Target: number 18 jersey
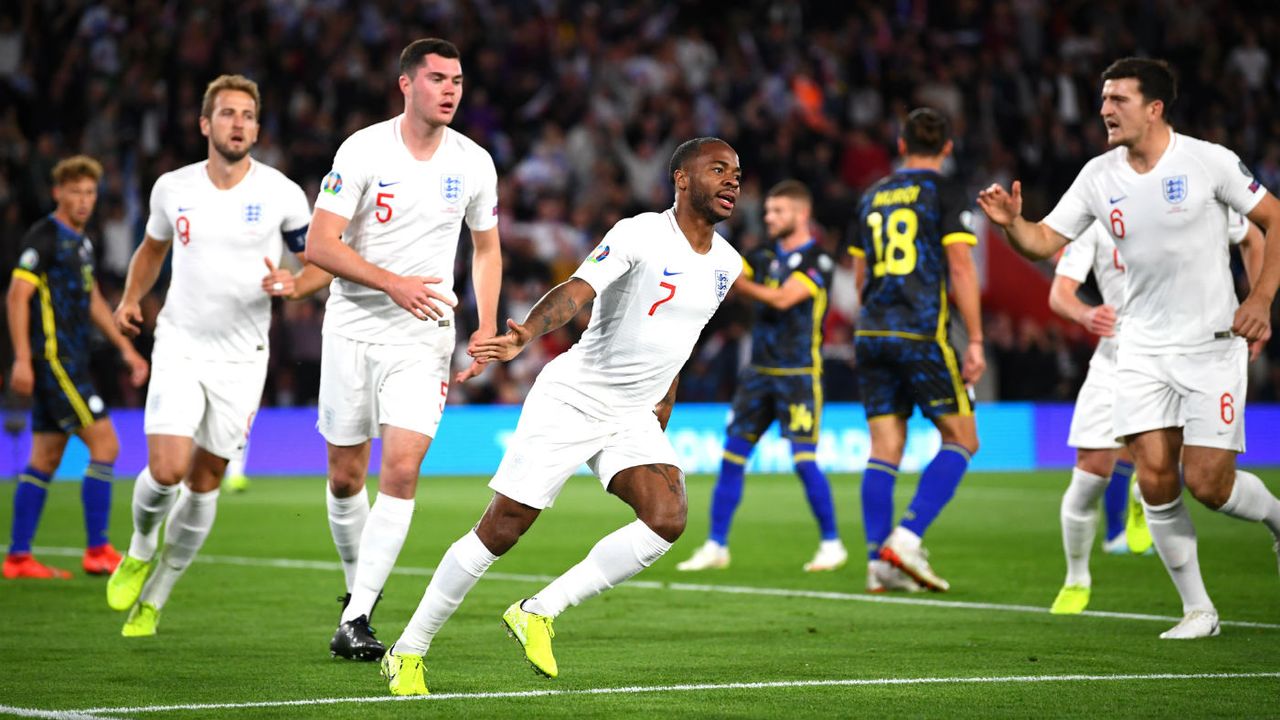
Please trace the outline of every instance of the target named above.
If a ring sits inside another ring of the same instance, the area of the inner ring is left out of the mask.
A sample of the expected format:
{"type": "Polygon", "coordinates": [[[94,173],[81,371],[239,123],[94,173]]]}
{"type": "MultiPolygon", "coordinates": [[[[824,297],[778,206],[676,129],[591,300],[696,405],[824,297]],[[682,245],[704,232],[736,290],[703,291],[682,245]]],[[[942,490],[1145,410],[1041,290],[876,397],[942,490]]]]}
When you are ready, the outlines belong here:
{"type": "Polygon", "coordinates": [[[970,227],[971,210],[960,185],[931,170],[902,168],[869,188],[861,198],[848,252],[866,260],[867,278],[862,295],[862,308],[857,329],[857,335],[892,336],[924,340],[946,339],[949,274],[945,246],[957,243],[976,245],[977,240],[970,227]]]}

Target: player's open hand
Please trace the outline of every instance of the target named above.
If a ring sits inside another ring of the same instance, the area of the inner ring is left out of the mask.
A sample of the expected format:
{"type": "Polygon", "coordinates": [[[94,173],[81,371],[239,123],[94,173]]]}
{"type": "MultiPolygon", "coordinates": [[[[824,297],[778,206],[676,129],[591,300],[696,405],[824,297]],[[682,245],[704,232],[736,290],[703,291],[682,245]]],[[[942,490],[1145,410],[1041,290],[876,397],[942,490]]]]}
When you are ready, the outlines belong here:
{"type": "Polygon", "coordinates": [[[32,395],[34,388],[34,370],[31,362],[15,360],[13,364],[10,376],[10,387],[13,393],[20,396],[28,396],[32,395]]]}
{"type": "Polygon", "coordinates": [[[442,282],[441,278],[424,276],[395,276],[387,284],[384,291],[396,304],[408,311],[420,320],[439,320],[445,316],[440,304],[453,308],[457,302],[431,287],[442,282]]]}
{"type": "Polygon", "coordinates": [[[129,378],[130,384],[134,387],[141,387],[146,381],[149,375],[149,365],[146,359],[136,352],[126,352],[121,355],[129,371],[129,378]]]}
{"type": "Polygon", "coordinates": [[[963,361],[962,378],[966,385],[975,385],[980,379],[985,371],[987,365],[982,340],[972,340],[967,346],[963,361]]]}
{"type": "Polygon", "coordinates": [[[137,337],[141,331],[142,316],[140,305],[135,302],[126,302],[122,301],[113,314],[113,318],[117,327],[121,333],[130,338],[137,337]]]}
{"type": "Polygon", "coordinates": [[[277,268],[269,257],[264,257],[264,262],[269,272],[262,280],[262,288],[269,296],[278,297],[292,297],[295,290],[295,279],[293,273],[286,269],[277,268]]]}
{"type": "Polygon", "coordinates": [[[512,319],[508,319],[507,324],[509,332],[475,343],[468,351],[479,363],[494,360],[505,362],[510,360],[520,353],[523,349],[533,338],[532,332],[512,319]]]}
{"type": "Polygon", "coordinates": [[[976,202],[992,222],[1002,227],[1006,227],[1012,224],[1021,215],[1023,202],[1021,185],[1020,181],[1013,181],[1010,194],[1000,184],[994,184],[979,192],[976,202]]]}
{"type": "Polygon", "coordinates": [[[1091,307],[1081,318],[1081,324],[1090,332],[1101,337],[1114,337],[1117,315],[1114,307],[1106,304],[1091,307]]]}
{"type": "Polygon", "coordinates": [[[1269,306],[1261,301],[1256,301],[1251,294],[1236,310],[1231,330],[1236,334],[1243,337],[1251,343],[1261,340],[1269,339],[1271,331],[1270,327],[1269,306]]]}
{"type": "MultiPolygon", "coordinates": [[[[467,368],[455,374],[454,381],[458,383],[464,382],[483,373],[489,359],[476,358],[467,368]]],[[[491,339],[496,335],[492,328],[481,328],[472,333],[467,350],[468,354],[474,357],[475,352],[479,343],[491,339]]]]}

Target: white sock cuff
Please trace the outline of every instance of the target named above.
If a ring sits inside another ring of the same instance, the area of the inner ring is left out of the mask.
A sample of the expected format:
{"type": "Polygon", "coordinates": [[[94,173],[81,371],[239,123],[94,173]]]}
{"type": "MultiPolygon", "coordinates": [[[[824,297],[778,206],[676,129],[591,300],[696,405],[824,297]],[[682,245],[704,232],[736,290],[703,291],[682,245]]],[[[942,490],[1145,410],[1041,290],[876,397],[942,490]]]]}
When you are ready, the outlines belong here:
{"type": "Polygon", "coordinates": [[[358,492],[348,497],[339,497],[333,494],[331,487],[326,482],[326,505],[331,515],[346,515],[363,510],[367,511],[369,507],[368,495],[363,488],[358,492]]]}
{"type": "Polygon", "coordinates": [[[641,564],[645,567],[649,567],[660,558],[672,547],[673,543],[668,542],[658,535],[642,521],[638,519],[630,525],[628,534],[630,538],[633,552],[641,564]]]}
{"type": "Polygon", "coordinates": [[[483,575],[498,557],[492,554],[479,538],[473,529],[457,540],[451,547],[454,559],[463,570],[470,575],[477,578],[483,575]]]}
{"type": "Polygon", "coordinates": [[[1257,475],[1244,471],[1236,470],[1232,491],[1227,501],[1219,508],[1219,512],[1235,517],[1255,521],[1263,520],[1267,515],[1269,501],[1275,500],[1257,475]]]}
{"type": "Polygon", "coordinates": [[[188,497],[188,502],[197,505],[204,505],[216,502],[220,494],[220,488],[215,488],[206,492],[198,492],[192,491],[188,486],[187,491],[188,497]]]}
{"type": "Polygon", "coordinates": [[[1072,474],[1072,481],[1086,483],[1104,485],[1109,482],[1109,478],[1091,473],[1078,467],[1073,467],[1072,474]]]}
{"type": "Polygon", "coordinates": [[[1148,519],[1165,520],[1175,517],[1183,508],[1183,503],[1181,494],[1171,502],[1159,505],[1152,505],[1143,500],[1143,505],[1145,514],[1148,519]]]}
{"type": "Polygon", "coordinates": [[[376,512],[385,519],[397,519],[408,524],[414,512],[415,500],[399,498],[379,492],[371,508],[371,512],[376,512]]]}

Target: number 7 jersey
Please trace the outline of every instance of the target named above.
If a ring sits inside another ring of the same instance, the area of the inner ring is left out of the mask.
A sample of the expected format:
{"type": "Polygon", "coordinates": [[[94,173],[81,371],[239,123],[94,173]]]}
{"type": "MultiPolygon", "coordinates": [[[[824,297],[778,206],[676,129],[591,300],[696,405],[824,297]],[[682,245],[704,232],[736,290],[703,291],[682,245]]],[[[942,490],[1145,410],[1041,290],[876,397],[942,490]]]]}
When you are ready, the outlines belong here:
{"type": "Polygon", "coordinates": [[[949,267],[944,246],[956,243],[976,245],[977,240],[970,227],[971,210],[960,185],[931,170],[904,169],[895,172],[869,188],[860,199],[856,224],[852,231],[848,253],[866,260],[867,278],[862,295],[862,307],[857,329],[857,335],[892,336],[923,340],[945,339],[948,314],[949,267]]]}

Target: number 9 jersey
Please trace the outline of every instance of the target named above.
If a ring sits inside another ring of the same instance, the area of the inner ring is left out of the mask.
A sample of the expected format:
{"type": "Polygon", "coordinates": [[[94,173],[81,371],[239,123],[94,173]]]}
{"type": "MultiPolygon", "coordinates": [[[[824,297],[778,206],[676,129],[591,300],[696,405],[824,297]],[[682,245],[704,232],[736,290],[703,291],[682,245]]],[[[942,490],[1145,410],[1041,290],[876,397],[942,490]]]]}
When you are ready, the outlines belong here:
{"type": "Polygon", "coordinates": [[[902,168],[869,188],[860,199],[855,226],[850,234],[849,254],[866,260],[867,271],[857,335],[890,336],[925,340],[946,339],[949,272],[945,246],[956,243],[977,244],[970,223],[972,213],[961,186],[931,170],[902,168]]]}

